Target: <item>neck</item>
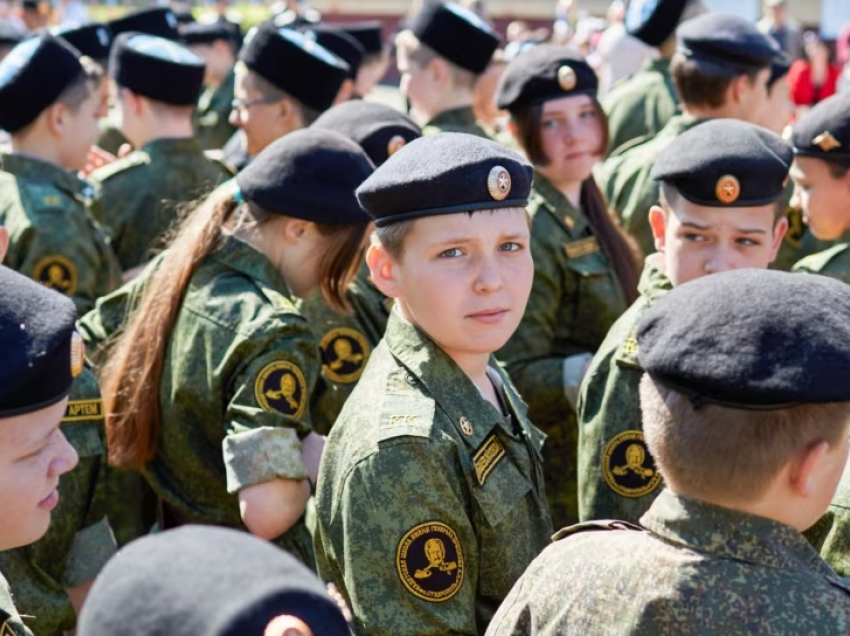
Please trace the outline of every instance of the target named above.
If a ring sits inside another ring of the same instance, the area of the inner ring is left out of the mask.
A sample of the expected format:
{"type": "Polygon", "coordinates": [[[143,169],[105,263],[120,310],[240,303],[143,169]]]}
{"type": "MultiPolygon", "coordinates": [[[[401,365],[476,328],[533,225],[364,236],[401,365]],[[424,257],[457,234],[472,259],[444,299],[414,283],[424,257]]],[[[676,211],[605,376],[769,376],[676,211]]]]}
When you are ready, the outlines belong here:
{"type": "Polygon", "coordinates": [[[140,127],[141,131],[131,139],[129,135],[127,135],[131,142],[135,148],[140,148],[149,143],[161,139],[184,139],[194,137],[194,131],[190,119],[177,119],[171,120],[163,118],[153,123],[140,127]]]}
{"type": "Polygon", "coordinates": [[[659,55],[661,59],[670,60],[676,52],[677,46],[675,35],[673,35],[660,45],[659,45],[658,49],[659,55]]]}
{"type": "Polygon", "coordinates": [[[11,140],[11,144],[13,153],[39,160],[59,167],[69,171],[75,168],[63,164],[63,161],[57,145],[46,140],[29,137],[22,138],[13,136],[11,140]]]}
{"type": "Polygon", "coordinates": [[[726,118],[746,120],[737,109],[730,105],[726,104],[716,108],[705,106],[698,106],[682,103],[681,108],[682,114],[696,119],[719,119],[726,118]]]}
{"type": "Polygon", "coordinates": [[[581,209],[581,193],[583,182],[579,181],[561,182],[554,179],[549,175],[538,169],[544,177],[548,179],[555,189],[560,193],[577,209],[581,209]]]}

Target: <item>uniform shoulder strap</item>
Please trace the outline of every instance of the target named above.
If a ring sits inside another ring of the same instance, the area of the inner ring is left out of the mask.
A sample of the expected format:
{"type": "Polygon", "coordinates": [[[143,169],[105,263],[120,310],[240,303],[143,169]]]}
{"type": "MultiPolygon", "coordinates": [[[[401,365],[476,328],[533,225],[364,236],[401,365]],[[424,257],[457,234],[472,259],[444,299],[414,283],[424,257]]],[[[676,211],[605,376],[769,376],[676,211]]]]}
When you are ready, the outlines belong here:
{"type": "Polygon", "coordinates": [[[553,535],[552,540],[557,541],[583,532],[596,531],[614,531],[619,530],[646,531],[643,527],[629,522],[617,520],[596,520],[578,524],[564,528],[553,535]]]}

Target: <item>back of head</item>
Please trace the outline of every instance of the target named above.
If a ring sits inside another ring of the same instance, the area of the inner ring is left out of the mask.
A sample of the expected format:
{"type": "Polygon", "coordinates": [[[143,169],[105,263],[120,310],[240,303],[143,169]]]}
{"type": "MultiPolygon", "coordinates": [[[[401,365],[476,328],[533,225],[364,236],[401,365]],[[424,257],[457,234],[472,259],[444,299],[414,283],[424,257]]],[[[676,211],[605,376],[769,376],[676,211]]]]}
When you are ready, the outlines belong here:
{"type": "Polygon", "coordinates": [[[102,571],[90,593],[79,622],[78,633],[82,636],[252,636],[264,636],[269,625],[282,616],[296,617],[316,636],[347,636],[349,629],[342,611],[309,569],[285,552],[247,533],[210,527],[191,526],[140,539],[123,549],[102,571]]]}

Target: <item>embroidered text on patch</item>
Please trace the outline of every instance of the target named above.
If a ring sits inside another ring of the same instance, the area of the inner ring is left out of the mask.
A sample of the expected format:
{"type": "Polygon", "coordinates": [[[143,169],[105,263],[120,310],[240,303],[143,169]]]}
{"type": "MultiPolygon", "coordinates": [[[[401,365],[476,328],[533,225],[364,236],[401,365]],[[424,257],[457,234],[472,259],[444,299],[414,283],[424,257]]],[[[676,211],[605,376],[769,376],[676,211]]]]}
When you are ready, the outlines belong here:
{"type": "Polygon", "coordinates": [[[473,457],[473,463],[476,477],[480,485],[484,484],[488,476],[505,454],[504,447],[494,433],[485,441],[473,457]]]}

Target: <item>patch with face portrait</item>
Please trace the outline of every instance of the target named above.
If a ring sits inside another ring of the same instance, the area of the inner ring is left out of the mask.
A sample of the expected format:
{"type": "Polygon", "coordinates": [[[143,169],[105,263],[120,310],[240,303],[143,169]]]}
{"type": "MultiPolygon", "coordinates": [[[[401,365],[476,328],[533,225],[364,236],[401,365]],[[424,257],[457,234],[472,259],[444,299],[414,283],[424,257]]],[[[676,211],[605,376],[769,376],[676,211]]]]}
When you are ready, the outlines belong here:
{"type": "Polygon", "coordinates": [[[661,481],[661,476],[646,445],[643,432],[639,430],[629,430],[618,434],[611,439],[606,446],[602,458],[602,473],[607,484],[615,493],[628,498],[637,498],[647,495],[656,489],[661,481]]]}
{"type": "Polygon", "coordinates": [[[68,258],[58,255],[51,255],[40,259],[35,265],[33,274],[36,281],[49,288],[68,296],[73,296],[76,291],[78,282],[78,274],[75,266],[68,258]]]}
{"type": "Polygon", "coordinates": [[[461,545],[456,533],[450,526],[438,521],[431,521],[414,527],[405,534],[400,541],[397,550],[396,565],[399,576],[406,589],[415,596],[429,602],[444,602],[455,596],[462,586],[464,575],[464,563],[461,545]]]}
{"type": "Polygon", "coordinates": [[[255,381],[255,394],[257,401],[264,410],[271,411],[276,411],[296,419],[300,418],[304,413],[307,402],[307,386],[303,372],[293,363],[283,360],[278,360],[267,365],[260,371],[255,381]]]}
{"type": "Polygon", "coordinates": [[[348,328],[339,328],[329,331],[319,343],[323,361],[323,372],[325,376],[336,383],[345,384],[353,383],[359,380],[370,354],[371,350],[365,337],[356,330],[348,328]]]}

